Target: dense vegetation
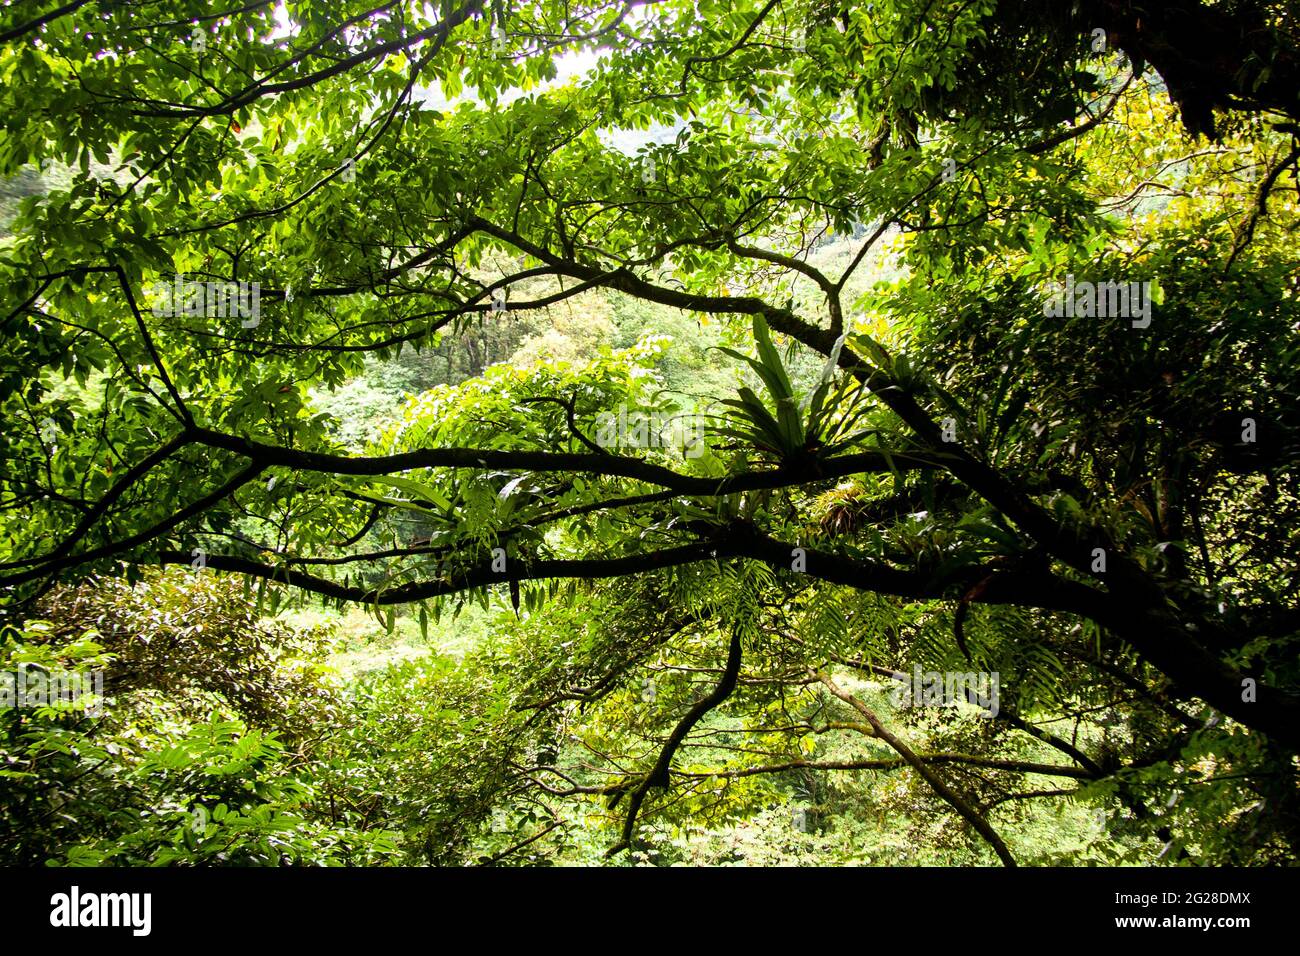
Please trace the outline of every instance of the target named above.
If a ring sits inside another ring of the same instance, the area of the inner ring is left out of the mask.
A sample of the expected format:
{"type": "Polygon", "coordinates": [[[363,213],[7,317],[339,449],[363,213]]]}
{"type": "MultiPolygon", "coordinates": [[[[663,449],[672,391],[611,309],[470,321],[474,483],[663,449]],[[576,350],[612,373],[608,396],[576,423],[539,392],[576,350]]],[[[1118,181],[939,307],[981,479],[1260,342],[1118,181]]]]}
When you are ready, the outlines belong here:
{"type": "Polygon", "coordinates": [[[0,671],[102,671],[107,705],[76,699],[0,709],[0,862],[15,864],[1254,864],[1294,863],[1300,840],[1300,313],[1295,232],[1300,191],[1300,22],[1290,1],[924,0],[654,0],[631,2],[44,0],[0,5],[0,671]],[[958,700],[899,696],[929,673],[985,682],[958,700]]]}

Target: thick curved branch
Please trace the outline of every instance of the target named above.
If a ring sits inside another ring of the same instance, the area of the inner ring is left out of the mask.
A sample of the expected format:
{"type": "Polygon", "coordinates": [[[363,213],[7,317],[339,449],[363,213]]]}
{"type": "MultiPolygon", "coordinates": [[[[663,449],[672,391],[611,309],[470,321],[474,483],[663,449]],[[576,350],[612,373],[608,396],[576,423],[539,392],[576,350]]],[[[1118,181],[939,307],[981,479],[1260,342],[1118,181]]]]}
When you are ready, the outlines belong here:
{"type": "Polygon", "coordinates": [[[664,487],[685,495],[716,495],[793,486],[815,480],[830,479],[861,473],[891,473],[895,469],[937,468],[933,456],[865,452],[831,458],[806,468],[787,467],[712,478],[686,475],[641,459],[604,453],[564,453],[544,451],[457,448],[423,449],[377,457],[359,457],[313,452],[272,445],[200,427],[193,433],[197,443],[226,450],[263,464],[338,475],[379,476],[419,468],[509,469],[542,472],[572,472],[629,478],[664,487]]]}
{"type": "MultiPolygon", "coordinates": [[[[616,558],[571,559],[507,559],[505,571],[492,571],[490,561],[463,572],[445,575],[435,580],[409,583],[385,589],[347,585],[285,566],[276,566],[234,555],[208,554],[206,558],[206,567],[274,581],[337,600],[385,606],[410,603],[455,594],[467,590],[499,584],[554,578],[600,579],[621,577],[714,558],[710,543],[663,549],[645,554],[616,558]]],[[[191,557],[183,552],[163,550],[156,559],[164,564],[190,564],[191,557]]]]}
{"type": "MultiPolygon", "coordinates": [[[[494,571],[486,557],[475,567],[440,575],[436,579],[380,589],[343,584],[295,569],[291,558],[281,567],[234,555],[208,554],[207,567],[276,581],[337,600],[384,605],[407,603],[449,595],[475,588],[551,578],[608,579],[704,561],[749,558],[789,570],[792,545],[761,534],[742,521],[723,526],[691,526],[708,535],[693,543],[620,557],[555,559],[526,556],[508,557],[505,571],[494,571]]],[[[807,575],[832,583],[908,599],[923,600],[941,598],[950,587],[924,571],[896,569],[884,563],[805,549],[807,575]]],[[[1096,593],[1082,585],[1043,578],[1032,586],[1033,602],[1020,595],[1015,603],[1082,614],[1096,602],[1096,593]]],[[[190,563],[187,553],[165,550],[159,557],[163,563],[190,563]]],[[[979,598],[984,603],[1008,603],[1014,599],[1007,593],[987,592],[979,598]]],[[[966,574],[977,577],[987,572],[976,567],[966,574]]]]}
{"type": "Polygon", "coordinates": [[[725,701],[735,689],[742,660],[742,648],[739,628],[733,628],[726,665],[719,681],[711,693],[695,704],[674,728],[660,753],[655,765],[632,794],[620,842],[606,852],[607,858],[630,846],[634,835],[637,816],[650,789],[656,787],[666,790],[670,785],[670,769],[673,756],[692,728],[707,714],[725,701]]]}
{"type": "Polygon", "coordinates": [[[84,563],[124,554],[163,535],[186,521],[203,513],[254,479],[265,469],[265,465],[254,462],[243,469],[228,481],[149,529],[88,551],[48,561],[33,569],[0,578],[0,587],[11,587],[44,577],[84,563]]]}
{"type": "MultiPolygon", "coordinates": [[[[782,763],[729,770],[681,773],[681,776],[694,779],[721,778],[731,779],[798,769],[823,770],[892,770],[912,766],[909,762],[900,757],[895,758],[830,761],[819,761],[798,759],[782,763]]],[[[957,753],[915,754],[919,761],[928,764],[962,764],[1019,773],[1029,773],[1085,780],[1093,779],[1087,772],[1078,768],[1022,761],[1008,761],[957,753]]]]}
{"type": "Polygon", "coordinates": [[[189,435],[182,433],[154,451],[132,467],[97,501],[89,508],[73,530],[54,550],[45,556],[0,563],[0,568],[9,568],[48,563],[68,555],[76,545],[123,495],[150,471],[190,442],[189,435]]]}

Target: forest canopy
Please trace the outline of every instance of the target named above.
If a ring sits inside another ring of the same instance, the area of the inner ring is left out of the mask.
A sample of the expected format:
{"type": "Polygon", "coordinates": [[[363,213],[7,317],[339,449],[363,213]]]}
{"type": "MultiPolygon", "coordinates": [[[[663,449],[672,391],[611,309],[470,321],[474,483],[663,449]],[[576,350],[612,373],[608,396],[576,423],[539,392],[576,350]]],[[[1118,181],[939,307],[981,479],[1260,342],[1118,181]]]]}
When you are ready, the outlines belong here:
{"type": "Polygon", "coordinates": [[[94,670],[104,678],[102,711],[75,699],[0,709],[0,858],[18,864],[1093,863],[1294,864],[1300,838],[1300,474],[1300,343],[1296,243],[1300,133],[1300,21],[1291,1],[653,0],[642,2],[43,0],[0,5],[0,655],[8,675],[94,670]]]}

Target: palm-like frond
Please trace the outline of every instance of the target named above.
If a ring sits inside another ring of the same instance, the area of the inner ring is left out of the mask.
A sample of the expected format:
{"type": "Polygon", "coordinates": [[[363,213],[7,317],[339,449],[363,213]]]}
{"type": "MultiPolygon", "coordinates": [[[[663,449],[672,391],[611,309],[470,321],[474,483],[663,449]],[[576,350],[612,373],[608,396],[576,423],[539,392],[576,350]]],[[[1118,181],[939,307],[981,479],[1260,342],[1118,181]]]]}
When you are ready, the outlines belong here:
{"type": "Polygon", "coordinates": [[[848,379],[837,379],[834,374],[844,337],[839,340],[817,385],[801,402],[778,350],[774,346],[766,320],[760,314],[753,317],[753,328],[757,359],[723,346],[720,351],[749,365],[764,384],[769,401],[765,402],[751,388],[738,388],[739,399],[724,400],[721,404],[734,411],[713,432],[738,439],[783,459],[809,455],[828,455],[874,433],[875,429],[853,430],[869,410],[864,384],[848,379]]]}

